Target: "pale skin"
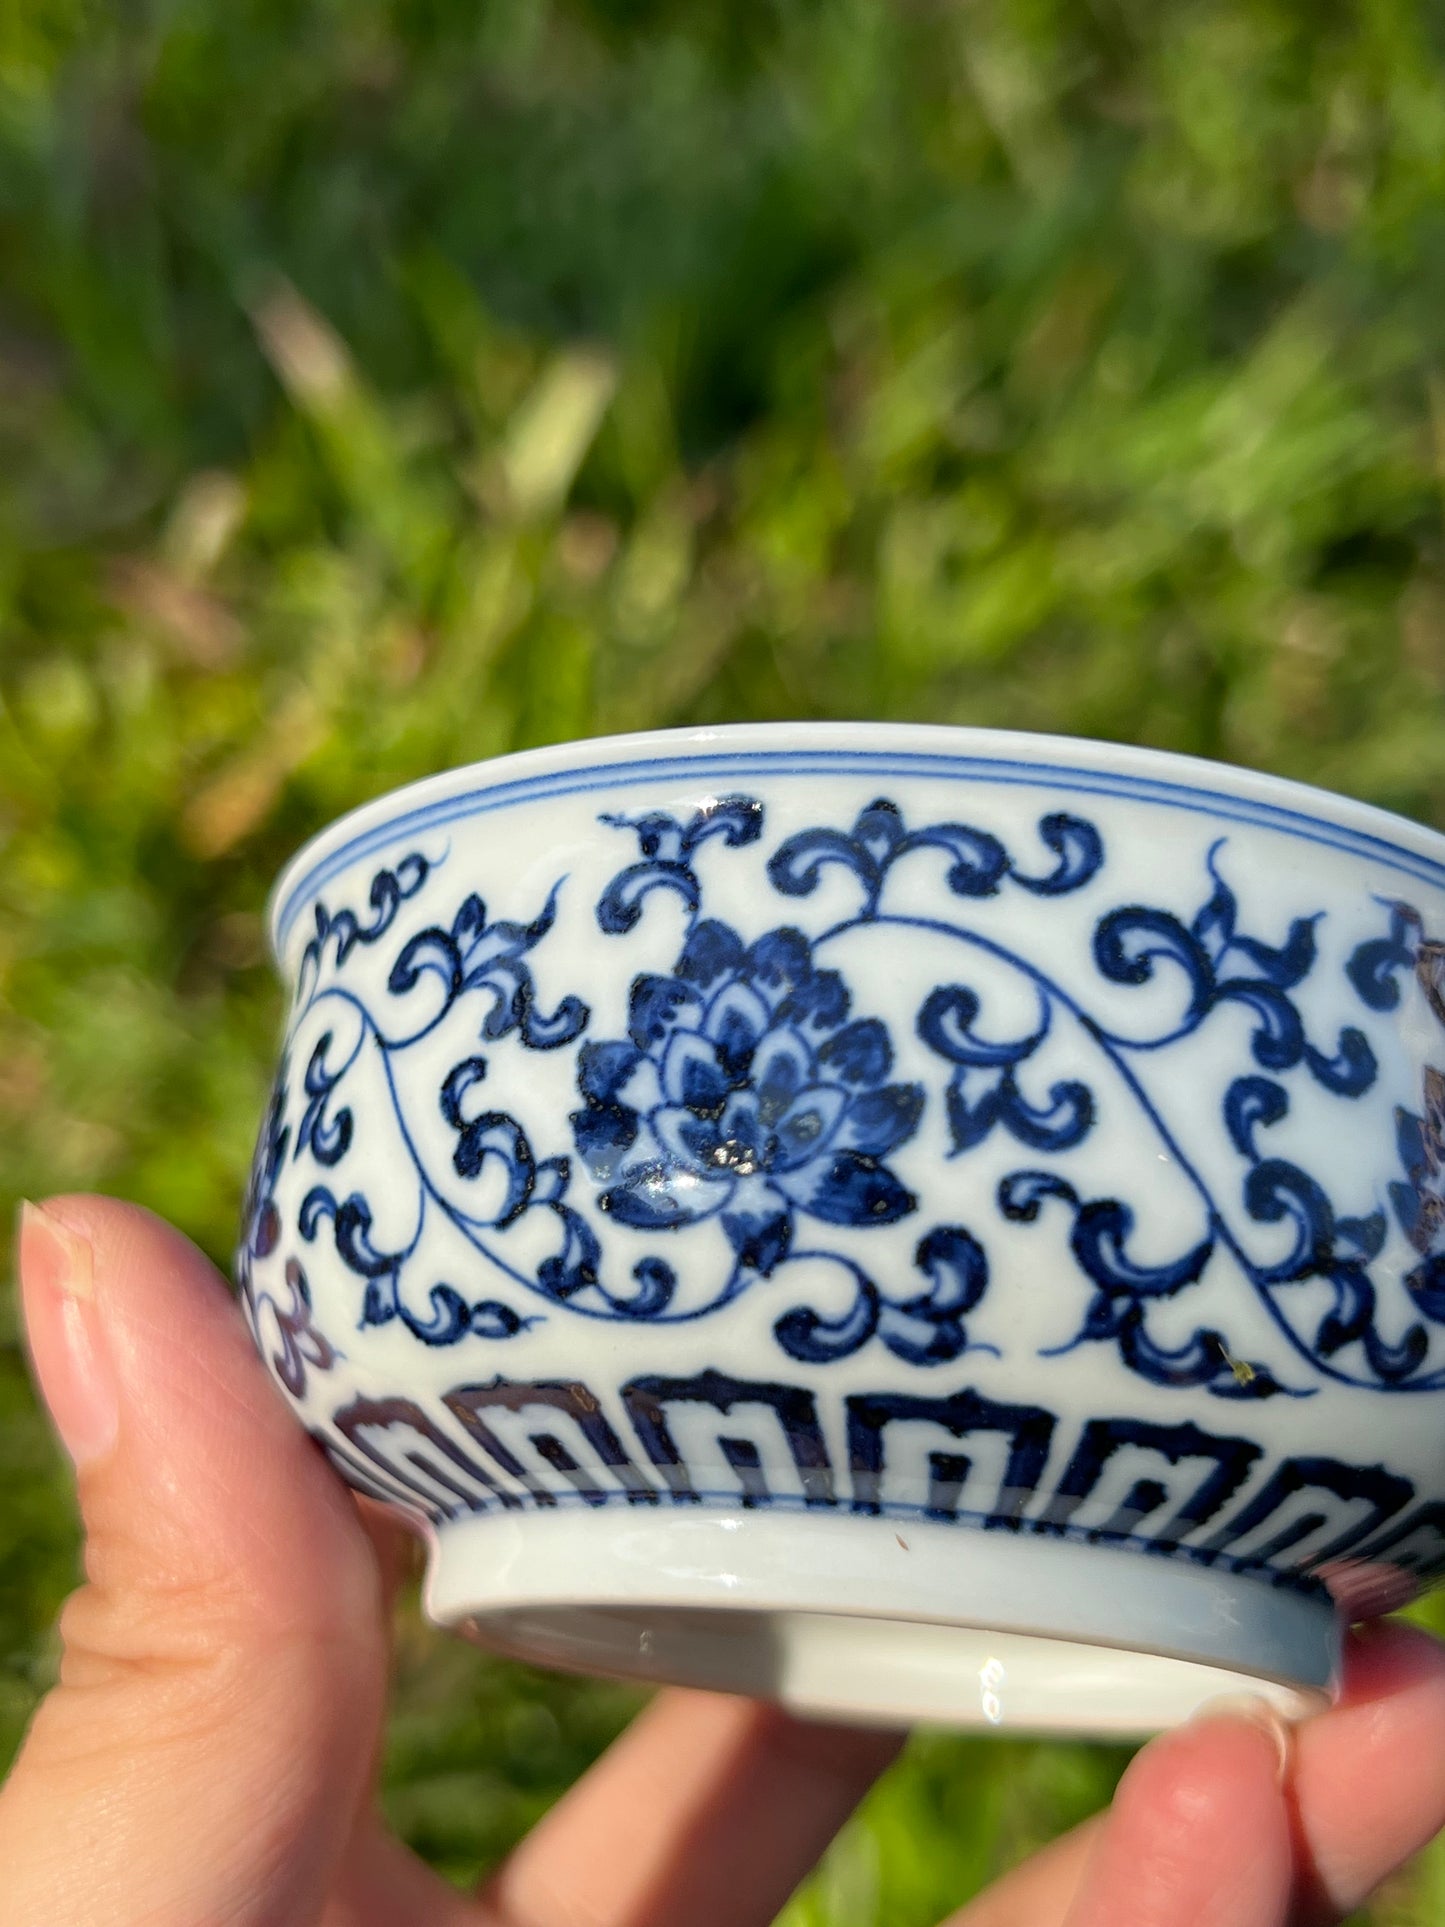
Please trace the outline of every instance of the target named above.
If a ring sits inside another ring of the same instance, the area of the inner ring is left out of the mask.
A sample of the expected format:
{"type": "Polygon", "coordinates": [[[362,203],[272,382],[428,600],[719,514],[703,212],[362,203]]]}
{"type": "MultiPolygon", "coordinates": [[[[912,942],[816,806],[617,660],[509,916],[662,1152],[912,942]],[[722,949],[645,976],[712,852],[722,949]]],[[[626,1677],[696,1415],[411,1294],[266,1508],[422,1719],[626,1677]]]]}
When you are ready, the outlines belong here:
{"type": "MultiPolygon", "coordinates": [[[[27,1217],[21,1239],[23,1299],[37,1381],[78,1469],[88,1580],[64,1608],[61,1682],[42,1704],[0,1802],[0,1879],[6,1927],[556,1927],[766,1927],[898,1746],[896,1737],[808,1725],[756,1704],[696,1692],[664,1691],[477,1894],[452,1890],[384,1829],[372,1799],[373,1772],[385,1710],[396,1537],[348,1495],[291,1419],[257,1361],[232,1299],[206,1260],[174,1230],[136,1208],[97,1198],[64,1198],[27,1217]]],[[[1241,1712],[1204,1718],[1145,1747],[1126,1774],[1113,1806],[952,1915],[947,1927],[1309,1927],[1343,1917],[1445,1823],[1445,1650],[1414,1628],[1387,1624],[1352,1635],[1343,1701],[1296,1730],[1282,1752],[1277,1733],[1241,1712]]]]}

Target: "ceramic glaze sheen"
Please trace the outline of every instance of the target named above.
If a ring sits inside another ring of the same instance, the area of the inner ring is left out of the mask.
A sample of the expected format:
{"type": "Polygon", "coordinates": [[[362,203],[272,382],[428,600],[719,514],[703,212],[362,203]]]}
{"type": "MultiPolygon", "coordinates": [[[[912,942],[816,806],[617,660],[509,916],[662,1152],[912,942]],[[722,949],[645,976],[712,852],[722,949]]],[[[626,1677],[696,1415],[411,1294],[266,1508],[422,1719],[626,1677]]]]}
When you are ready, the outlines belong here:
{"type": "Polygon", "coordinates": [[[260,1138],[237,1270],[258,1346],[298,1415],[353,1486],[407,1510],[430,1535],[429,1611],[507,1651],[547,1663],[749,1691],[832,1716],[1131,1734],[1172,1722],[1219,1693],[1258,1691],[1298,1714],[1333,1690],[1341,1619],[1388,1608],[1445,1567],[1445,838],[1360,805],[1244,771],[1091,742],[924,728],[778,725],[673,733],[563,746],[443,775],[357,811],[304,850],[276,886],[272,940],[294,997],[273,1101],[260,1138]]]}

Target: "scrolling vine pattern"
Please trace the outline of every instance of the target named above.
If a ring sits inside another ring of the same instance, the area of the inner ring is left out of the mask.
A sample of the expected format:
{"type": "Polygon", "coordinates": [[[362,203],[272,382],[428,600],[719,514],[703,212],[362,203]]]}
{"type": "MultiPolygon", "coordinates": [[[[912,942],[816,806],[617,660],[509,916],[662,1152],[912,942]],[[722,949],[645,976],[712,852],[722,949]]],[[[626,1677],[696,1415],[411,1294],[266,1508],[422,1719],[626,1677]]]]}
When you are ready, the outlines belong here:
{"type": "MultiPolygon", "coordinates": [[[[1221,838],[1207,854],[1204,902],[1190,921],[1148,904],[1112,906],[1092,922],[1092,963],[1101,985],[1123,994],[1176,977],[1184,998],[1168,1025],[1140,1034],[1106,1021],[1069,985],[987,933],[965,908],[1014,890],[1045,904],[1085,890],[1105,870],[1105,841],[1091,821],[1060,810],[1038,821],[1043,860],[1022,861],[989,831],[950,821],[911,827],[891,799],[875,799],[847,830],[820,825],[787,836],[766,859],[766,879],[778,899],[836,901],[839,881],[856,891],[855,908],[816,933],[782,920],[752,938],[706,909],[701,854],[759,844],[765,805],[737,794],[680,817],[658,811],[601,818],[637,847],[597,898],[594,918],[605,939],[627,941],[662,894],[678,899],[685,929],[672,968],[632,978],[624,1036],[594,1036],[590,1006],[574,993],[543,1009],[531,959],[554,928],[563,878],[529,922],[493,919],[477,894],[403,943],[385,979],[387,1027],[349,980],[356,955],[379,944],[437,867],[415,852],[372,879],[369,920],[317,906],[291,1036],[312,1036],[295,1091],[286,1065],[258,1148],[239,1269],[254,1321],[269,1318],[278,1373],[295,1393],[340,1355],[313,1325],[305,1269],[294,1255],[283,1268],[289,1304],[257,1291],[252,1272],[282,1236],[276,1194],[287,1163],[320,1166],[294,1217],[304,1245],[326,1233],[360,1288],[360,1326],[400,1322],[427,1345],[511,1339],[556,1311],[647,1325],[695,1320],[764,1285],[783,1299],[772,1332],[792,1359],[821,1366],[872,1343],[923,1367],[987,1349],[967,1332],[991,1278],[987,1226],[929,1222],[898,1166],[935,1101],[955,1158],[999,1137],[1031,1154],[996,1185],[1000,1224],[1028,1228],[1060,1210],[1087,1299],[1076,1332],[1053,1352],[1110,1345],[1130,1370],[1160,1386],[1200,1386],[1225,1399],[1308,1395],[1318,1377],[1384,1390],[1438,1389],[1428,1327],[1445,1325],[1445,1074],[1426,1070],[1420,1110],[1396,1112],[1402,1176],[1389,1187],[1390,1208],[1418,1261],[1403,1279],[1409,1322],[1391,1339],[1379,1327],[1387,1212],[1340,1213],[1318,1178],[1269,1147],[1269,1133],[1291,1114],[1290,1072],[1345,1106],[1369,1092],[1380,1073],[1364,1030],[1347,1024],[1328,1048],[1311,1036],[1294,995],[1318,967],[1317,916],[1294,919],[1277,944],[1242,929],[1221,838]],[[1125,1090],[1199,1198],[1199,1218],[1184,1248],[1165,1261],[1138,1259],[1135,1211],[1122,1197],[1086,1195],[1059,1162],[1096,1131],[1104,1088],[1125,1090]],[[1225,1008],[1248,1018],[1250,1067],[1228,1084],[1219,1122],[1242,1168],[1239,1198],[1226,1211],[1148,1093],[1147,1060],[1193,1036],[1225,1008]],[[898,1044],[882,1017],[859,1008],[839,958],[841,938],[872,925],[956,946],[957,967],[924,993],[912,1023],[938,1079],[898,1076],[898,1044]],[[414,1226],[403,1240],[381,1239],[365,1192],[335,1183],[354,1139],[354,1103],[340,1089],[365,1055],[378,1066],[415,1182],[414,1226]],[[478,1103],[492,1048],[507,1040],[532,1053],[576,1047],[571,1151],[540,1157],[518,1117],[478,1103]],[[1199,1323],[1181,1343],[1160,1336],[1162,1309],[1198,1285],[1221,1252],[1244,1272],[1281,1341],[1277,1358],[1243,1357],[1225,1331],[1199,1323]],[[407,1117],[399,1061],[463,1008],[476,1046],[449,1066],[434,1097],[450,1139],[445,1183],[407,1117]],[[702,1302],[680,1290],[676,1239],[706,1223],[721,1237],[728,1262],[702,1302]],[[985,963],[1025,986],[1037,1014],[1016,1036],[990,1035],[979,971],[985,963]],[[494,1278],[497,1294],[474,1299],[435,1270],[427,1227],[439,1218],[461,1242],[468,1275],[494,1278]],[[1067,1025],[1099,1056],[1100,1077],[1048,1076],[1049,1042],[1067,1025]],[[915,1222],[911,1284],[896,1265],[866,1266],[867,1232],[915,1222]],[[1231,1220],[1237,1207],[1253,1225],[1281,1228],[1288,1248],[1266,1262],[1251,1254],[1231,1220]],[[941,858],[944,896],[893,891],[906,871],[941,858]],[[820,1276],[842,1285],[843,1310],[825,1314],[806,1301],[820,1276]],[[594,1187],[581,1205],[573,1194],[578,1163],[594,1187]]],[[[1367,1012],[1394,1009],[1411,972],[1445,1027],[1445,952],[1410,904],[1388,903],[1385,932],[1356,946],[1345,975],[1367,1012]]]]}

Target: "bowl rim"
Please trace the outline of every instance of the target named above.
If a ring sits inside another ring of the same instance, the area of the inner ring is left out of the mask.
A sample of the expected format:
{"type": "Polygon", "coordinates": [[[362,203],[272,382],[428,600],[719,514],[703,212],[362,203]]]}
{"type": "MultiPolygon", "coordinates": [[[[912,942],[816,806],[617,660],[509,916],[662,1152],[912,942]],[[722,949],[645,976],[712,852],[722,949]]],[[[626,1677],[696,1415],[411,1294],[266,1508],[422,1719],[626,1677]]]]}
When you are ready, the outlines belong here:
{"type": "Polygon", "coordinates": [[[921,777],[964,777],[1011,786],[1052,782],[1055,787],[1228,816],[1379,861],[1445,889],[1445,835],[1408,817],[1318,786],[1240,765],[1107,739],[980,727],[899,722],[777,721],[707,725],[574,739],[456,766],[391,789],[343,813],[310,837],[282,868],[267,898],[265,919],[272,956],[280,963],[297,916],[322,888],[352,864],[413,830],[418,834],[461,816],[577,790],[628,786],[649,770],[664,779],[711,760],[724,780],[740,780],[720,766],[751,761],[780,774],[866,774],[868,762],[888,757],[912,766],[891,773],[921,777]],[[548,779],[572,778],[563,790],[548,779]]]}

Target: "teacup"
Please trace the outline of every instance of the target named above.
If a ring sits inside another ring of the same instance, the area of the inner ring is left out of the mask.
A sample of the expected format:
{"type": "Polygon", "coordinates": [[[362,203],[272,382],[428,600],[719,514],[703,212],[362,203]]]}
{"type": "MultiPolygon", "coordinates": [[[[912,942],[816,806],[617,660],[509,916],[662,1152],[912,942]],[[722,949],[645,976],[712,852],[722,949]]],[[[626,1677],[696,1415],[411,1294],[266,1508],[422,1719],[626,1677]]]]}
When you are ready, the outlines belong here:
{"type": "Polygon", "coordinates": [[[1333,1694],[1344,1620],[1392,1608],[1445,1566],[1445,837],[1369,807],[1260,774],[1104,743],[913,726],[767,725],[670,732],[553,747],[437,776],[356,810],[303,849],[273,893],[272,943],[293,997],[280,1071],[257,1151],[237,1272],[258,1345],[292,1407],[351,1485],[404,1511],[428,1536],[430,1616],[529,1661],[766,1695],[818,1716],[1131,1734],[1174,1723],[1217,1695],[1254,1693],[1295,1717],[1333,1694]]]}

